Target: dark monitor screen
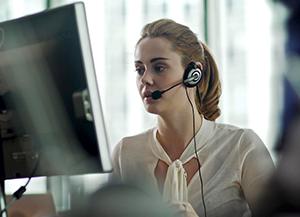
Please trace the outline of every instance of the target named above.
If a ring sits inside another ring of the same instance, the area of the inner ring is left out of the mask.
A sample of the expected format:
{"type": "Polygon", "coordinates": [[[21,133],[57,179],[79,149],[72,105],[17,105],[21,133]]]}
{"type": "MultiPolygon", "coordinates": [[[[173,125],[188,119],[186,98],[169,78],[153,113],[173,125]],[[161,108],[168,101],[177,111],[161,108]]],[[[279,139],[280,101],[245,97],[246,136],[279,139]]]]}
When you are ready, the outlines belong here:
{"type": "Polygon", "coordinates": [[[0,133],[2,153],[2,175],[5,179],[35,176],[70,175],[107,172],[111,171],[108,141],[103,118],[99,90],[95,73],[87,26],[84,4],[80,2],[45,11],[24,17],[0,23],[0,133]]]}

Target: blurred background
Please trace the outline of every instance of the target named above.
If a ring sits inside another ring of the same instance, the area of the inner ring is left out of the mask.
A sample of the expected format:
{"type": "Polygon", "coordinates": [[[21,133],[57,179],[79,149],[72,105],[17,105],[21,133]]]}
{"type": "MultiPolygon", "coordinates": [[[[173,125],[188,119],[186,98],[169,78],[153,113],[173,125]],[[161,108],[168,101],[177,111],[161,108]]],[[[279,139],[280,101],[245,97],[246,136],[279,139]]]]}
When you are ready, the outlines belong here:
{"type": "MultiPolygon", "coordinates": [[[[270,0],[176,0],[113,0],[84,0],[87,16],[94,59],[111,151],[122,137],[134,134],[153,126],[155,122],[155,117],[145,112],[136,89],[133,53],[135,44],[139,37],[141,29],[145,23],[164,17],[173,19],[178,22],[187,25],[198,35],[199,39],[206,43],[211,49],[219,66],[222,83],[221,109],[222,114],[218,121],[253,129],[262,139],[271,153],[275,163],[277,159],[274,149],[280,127],[283,102],[283,93],[282,78],[285,66],[284,48],[285,34],[284,23],[288,13],[283,6],[270,0]]],[[[107,181],[107,174],[67,177],[48,177],[34,178],[28,187],[27,193],[37,193],[52,192],[54,196],[54,201],[58,210],[68,209],[70,205],[70,179],[78,192],[85,194],[94,191],[107,181]]],[[[0,11],[0,22],[19,17],[62,5],[74,2],[73,0],[1,0],[0,11]]],[[[27,180],[19,179],[6,181],[6,194],[12,193],[27,180]]]]}

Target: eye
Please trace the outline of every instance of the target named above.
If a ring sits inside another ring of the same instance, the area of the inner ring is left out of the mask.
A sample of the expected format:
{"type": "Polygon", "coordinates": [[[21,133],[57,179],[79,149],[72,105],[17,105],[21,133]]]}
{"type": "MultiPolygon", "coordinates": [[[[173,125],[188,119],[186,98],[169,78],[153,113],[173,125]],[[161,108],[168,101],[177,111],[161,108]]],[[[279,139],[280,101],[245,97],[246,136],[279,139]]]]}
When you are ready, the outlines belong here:
{"type": "Polygon", "coordinates": [[[156,73],[160,73],[164,71],[166,68],[164,65],[158,64],[154,66],[154,70],[156,73]]]}
{"type": "Polygon", "coordinates": [[[137,66],[135,67],[135,71],[136,71],[138,75],[143,75],[145,70],[145,68],[141,66],[137,66]]]}

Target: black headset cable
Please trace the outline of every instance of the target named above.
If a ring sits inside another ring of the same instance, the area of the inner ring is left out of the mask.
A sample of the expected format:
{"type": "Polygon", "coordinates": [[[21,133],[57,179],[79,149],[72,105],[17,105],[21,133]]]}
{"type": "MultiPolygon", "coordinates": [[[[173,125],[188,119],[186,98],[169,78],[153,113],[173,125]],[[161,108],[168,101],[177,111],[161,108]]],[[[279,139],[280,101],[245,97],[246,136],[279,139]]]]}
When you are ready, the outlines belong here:
{"type": "Polygon", "coordinates": [[[13,193],[12,198],[5,207],[5,208],[1,210],[0,215],[0,217],[2,217],[3,213],[7,213],[7,211],[12,204],[17,200],[21,198],[26,190],[26,188],[30,182],[32,177],[33,177],[36,172],[37,169],[39,164],[39,157],[38,155],[37,160],[31,174],[30,175],[25,185],[21,186],[18,190],[13,193]]]}
{"type": "Polygon", "coordinates": [[[198,167],[198,172],[200,180],[201,188],[201,195],[203,206],[204,212],[204,216],[207,217],[206,204],[205,204],[203,188],[203,181],[201,171],[201,166],[200,159],[197,152],[196,141],[195,137],[196,135],[195,124],[195,120],[194,107],[188,94],[187,89],[185,87],[186,95],[191,106],[192,111],[193,127],[193,133],[194,151],[195,155],[197,159],[198,167]]]}

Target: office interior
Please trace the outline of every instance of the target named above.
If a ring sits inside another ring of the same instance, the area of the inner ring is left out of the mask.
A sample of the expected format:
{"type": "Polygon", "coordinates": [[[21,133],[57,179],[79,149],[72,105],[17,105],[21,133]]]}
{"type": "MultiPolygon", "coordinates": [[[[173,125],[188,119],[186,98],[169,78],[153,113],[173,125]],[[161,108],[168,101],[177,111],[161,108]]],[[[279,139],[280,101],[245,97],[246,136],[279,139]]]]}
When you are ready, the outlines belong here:
{"type": "MultiPolygon", "coordinates": [[[[266,145],[275,163],[279,161],[281,157],[280,153],[276,148],[280,139],[283,125],[283,117],[285,98],[283,81],[288,67],[288,58],[286,50],[288,35],[286,24],[290,14],[289,8],[285,7],[282,2],[269,0],[182,0],[178,1],[166,0],[82,0],[85,6],[94,63],[102,106],[110,153],[122,137],[135,134],[151,127],[155,124],[155,117],[145,112],[136,90],[133,53],[135,44],[139,37],[140,31],[144,24],[153,20],[164,17],[170,18],[187,25],[209,46],[217,61],[220,70],[222,85],[221,108],[222,114],[218,121],[253,129],[260,137],[266,145]]],[[[95,173],[70,176],[66,175],[33,177],[30,181],[24,194],[24,203],[20,207],[42,202],[38,208],[46,213],[63,213],[73,208],[79,202],[72,199],[91,194],[106,184],[108,180],[109,173],[95,173]]],[[[72,0],[1,0],[0,11],[0,22],[13,19],[76,2],[72,0]]],[[[4,180],[4,195],[8,200],[16,190],[27,182],[29,178],[19,178],[4,180]]]]}

